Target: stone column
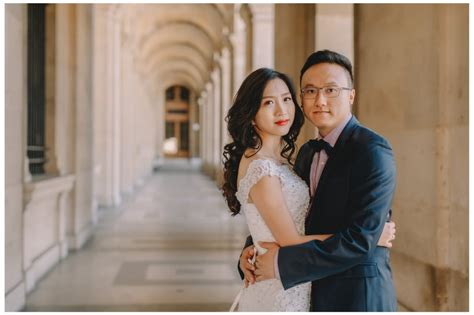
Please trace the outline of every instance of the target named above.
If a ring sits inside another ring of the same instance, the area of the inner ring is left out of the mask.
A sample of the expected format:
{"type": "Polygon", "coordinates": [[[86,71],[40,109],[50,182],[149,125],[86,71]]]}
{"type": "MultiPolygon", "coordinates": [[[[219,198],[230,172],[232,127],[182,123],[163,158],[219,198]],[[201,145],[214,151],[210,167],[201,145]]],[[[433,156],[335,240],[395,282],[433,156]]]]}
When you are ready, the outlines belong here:
{"type": "MultiPolygon", "coordinates": [[[[315,4],[275,4],[275,68],[280,71],[290,76],[293,81],[297,96],[297,102],[301,107],[300,88],[300,84],[299,80],[301,68],[309,55],[314,51],[315,45],[314,39],[315,27],[315,4]]],[[[299,147],[308,140],[314,137],[317,132],[316,128],[307,120],[306,120],[298,138],[297,143],[299,147]]]]}
{"type": "Polygon", "coordinates": [[[134,131],[134,138],[132,142],[133,158],[135,164],[133,182],[136,186],[141,187],[144,183],[144,179],[151,174],[154,155],[153,145],[156,143],[155,138],[155,125],[154,108],[145,92],[143,86],[139,85],[135,74],[135,70],[132,69],[134,80],[135,94],[134,92],[135,101],[128,104],[130,106],[134,106],[131,104],[135,104],[133,111],[132,124],[134,131]]]}
{"type": "Polygon", "coordinates": [[[120,202],[120,186],[119,182],[120,160],[120,102],[120,57],[119,53],[120,47],[120,26],[116,16],[117,7],[113,5],[97,4],[94,7],[94,77],[94,119],[96,131],[95,156],[96,164],[95,168],[96,196],[99,204],[103,206],[114,206],[120,202]]]}
{"type": "MultiPolygon", "coordinates": [[[[342,54],[351,60],[353,67],[353,73],[355,74],[356,68],[354,60],[354,4],[316,4],[315,17],[315,27],[314,38],[315,46],[314,51],[326,49],[332,50],[342,54]]],[[[305,134],[312,136],[318,133],[311,133],[307,127],[308,123],[306,123],[304,130],[305,134]]],[[[353,105],[353,113],[357,114],[357,105],[353,105]]]]}
{"type": "Polygon", "coordinates": [[[275,68],[275,4],[249,4],[252,13],[253,43],[252,42],[253,59],[252,70],[263,67],[275,68]]]}
{"type": "Polygon", "coordinates": [[[436,289],[437,301],[440,311],[468,311],[469,302],[469,227],[468,223],[469,213],[469,174],[469,72],[466,66],[469,62],[469,40],[468,36],[469,20],[469,5],[463,5],[440,5],[436,6],[437,19],[440,26],[439,39],[441,48],[439,52],[437,89],[438,93],[438,111],[436,129],[436,178],[437,204],[438,210],[436,221],[438,228],[436,234],[437,254],[436,289]]]}
{"type": "Polygon", "coordinates": [[[56,147],[56,141],[55,137],[56,133],[55,128],[56,110],[56,77],[56,27],[55,23],[56,9],[56,5],[48,5],[45,9],[45,18],[46,22],[45,29],[46,54],[45,59],[45,117],[45,145],[47,149],[45,152],[46,160],[44,167],[45,173],[52,175],[58,175],[56,147]]]}
{"type": "Polygon", "coordinates": [[[106,94],[107,79],[106,75],[107,63],[107,14],[107,5],[103,4],[94,4],[92,8],[93,12],[93,51],[92,55],[93,61],[93,99],[94,135],[93,139],[94,143],[94,178],[93,182],[94,192],[94,201],[97,206],[106,204],[105,199],[105,134],[106,128],[105,124],[106,108],[106,94]]]}
{"type": "Polygon", "coordinates": [[[354,60],[354,4],[316,4],[315,19],[315,40],[315,50],[329,49],[340,53],[346,56],[352,61],[354,60]]]}
{"type": "Polygon", "coordinates": [[[24,165],[27,143],[27,129],[26,125],[27,117],[27,89],[26,85],[27,79],[27,4],[5,4],[5,77],[9,78],[5,82],[5,129],[9,135],[5,139],[5,196],[5,284],[5,311],[19,311],[25,306],[25,282],[22,268],[23,254],[23,226],[22,222],[23,208],[23,197],[24,165]]]}
{"type": "Polygon", "coordinates": [[[218,58],[220,57],[215,56],[216,66],[214,70],[211,74],[211,76],[213,83],[213,87],[214,97],[212,109],[213,113],[212,114],[213,117],[211,127],[212,125],[212,130],[211,135],[213,144],[211,153],[212,165],[212,178],[216,179],[219,173],[220,165],[221,139],[221,122],[222,116],[221,112],[222,102],[222,72],[218,64],[218,58]]]}
{"type": "Polygon", "coordinates": [[[206,98],[207,102],[205,105],[205,109],[206,115],[204,120],[205,128],[205,135],[204,142],[206,143],[205,160],[205,171],[206,175],[211,176],[213,168],[213,158],[212,154],[214,145],[213,131],[214,123],[214,112],[213,114],[215,97],[214,94],[214,88],[213,83],[209,82],[206,85],[206,98]]]}
{"type": "Polygon", "coordinates": [[[199,108],[196,99],[195,93],[192,89],[190,92],[189,115],[190,113],[189,124],[189,146],[190,158],[194,158],[198,157],[198,149],[199,141],[198,134],[198,129],[195,129],[198,124],[199,126],[199,108]]]}
{"type": "Polygon", "coordinates": [[[122,43],[121,50],[121,64],[124,70],[127,75],[122,76],[120,84],[121,101],[120,105],[121,117],[120,162],[120,190],[122,194],[129,194],[133,193],[134,180],[136,175],[135,170],[137,163],[135,146],[136,132],[140,132],[135,127],[135,119],[136,111],[140,111],[141,104],[136,83],[136,75],[133,68],[133,62],[129,47],[130,40],[128,38],[122,43]]]}
{"type": "Polygon", "coordinates": [[[116,12],[117,8],[112,7],[107,11],[106,38],[106,80],[107,84],[106,89],[105,118],[105,131],[104,135],[105,139],[104,147],[103,168],[105,180],[105,187],[103,199],[104,206],[114,206],[119,204],[121,200],[120,193],[120,133],[121,128],[120,124],[121,120],[120,113],[120,79],[121,75],[120,52],[120,25],[119,21],[116,17],[116,12]]]}
{"type": "Polygon", "coordinates": [[[199,114],[198,116],[199,128],[198,132],[199,138],[198,155],[201,159],[201,161],[204,161],[204,106],[205,102],[204,101],[204,97],[205,91],[202,91],[197,101],[198,112],[199,114]]]}
{"type": "Polygon", "coordinates": [[[75,36],[76,42],[74,46],[76,49],[76,72],[71,72],[69,76],[76,76],[75,85],[75,103],[76,103],[74,116],[76,129],[74,141],[75,145],[75,160],[74,170],[76,178],[74,190],[74,213],[72,218],[74,222],[71,231],[68,231],[68,240],[70,248],[75,249],[80,248],[91,235],[93,223],[95,215],[95,210],[92,206],[93,192],[92,188],[93,176],[93,144],[92,87],[92,41],[92,26],[91,5],[76,5],[76,19],[75,36]]]}
{"type": "MultiPolygon", "coordinates": [[[[76,40],[77,32],[76,30],[77,24],[76,6],[68,4],[57,4],[55,17],[56,43],[61,43],[61,45],[56,45],[56,53],[55,76],[56,80],[55,97],[56,102],[54,128],[55,132],[57,163],[59,174],[63,176],[74,174],[76,170],[77,138],[77,89],[76,54],[77,44],[76,40]]],[[[81,197],[76,196],[75,186],[72,193],[64,196],[63,203],[65,207],[65,214],[60,214],[66,218],[66,235],[67,243],[69,248],[75,248],[74,240],[77,233],[76,220],[77,211],[76,206],[76,199],[81,197]]],[[[37,237],[38,235],[33,235],[24,238],[27,243],[37,237]]],[[[25,215],[25,224],[30,221],[34,226],[34,221],[25,215]]],[[[35,284],[35,280],[29,280],[30,286],[28,290],[32,289],[31,284],[35,284]]]]}
{"type": "Polygon", "coordinates": [[[233,80],[232,95],[235,95],[244,79],[247,72],[246,69],[246,54],[247,44],[246,46],[247,29],[246,24],[244,20],[241,15],[241,6],[244,4],[234,4],[234,32],[229,36],[232,44],[233,52],[233,80]]]}
{"type": "Polygon", "coordinates": [[[206,119],[206,114],[207,116],[206,109],[206,95],[207,93],[205,89],[204,91],[202,91],[199,100],[198,98],[198,102],[200,109],[200,114],[201,112],[200,119],[200,149],[201,147],[200,155],[202,163],[202,170],[205,174],[206,160],[206,123],[205,125],[206,119]]]}
{"type": "Polygon", "coordinates": [[[202,100],[200,105],[201,113],[202,113],[200,127],[201,125],[201,143],[202,145],[201,149],[201,153],[203,157],[203,167],[206,162],[207,156],[207,149],[208,145],[207,136],[207,130],[208,112],[207,108],[208,104],[208,96],[206,87],[206,85],[204,90],[201,94],[202,100]]]}
{"type": "Polygon", "coordinates": [[[64,4],[58,4],[56,7],[56,42],[62,44],[56,46],[56,97],[56,118],[55,123],[57,159],[58,168],[60,175],[65,175],[73,173],[75,169],[75,158],[76,150],[75,146],[76,130],[75,114],[76,108],[75,89],[76,81],[75,70],[76,44],[74,41],[76,37],[76,21],[75,6],[64,4]]]}
{"type": "Polygon", "coordinates": [[[231,68],[230,51],[228,47],[224,47],[219,61],[221,67],[222,85],[221,83],[222,88],[221,103],[219,107],[221,111],[219,116],[220,128],[220,143],[218,152],[219,154],[217,162],[217,181],[220,186],[223,182],[223,165],[222,163],[224,146],[230,142],[230,137],[227,130],[227,124],[225,121],[225,117],[231,105],[232,98],[231,91],[231,79],[232,77],[231,68]]]}
{"type": "Polygon", "coordinates": [[[468,86],[469,64],[468,44],[469,8],[467,4],[444,5],[429,4],[417,5],[400,4],[396,5],[355,5],[356,37],[356,99],[360,121],[388,139],[392,145],[397,165],[397,188],[393,205],[394,219],[397,224],[397,238],[391,251],[394,279],[400,304],[406,309],[414,311],[467,311],[469,304],[469,228],[468,175],[469,165],[468,142],[469,90],[468,86]]]}
{"type": "Polygon", "coordinates": [[[205,151],[206,147],[205,136],[205,129],[206,131],[205,125],[206,109],[205,111],[206,103],[205,99],[206,95],[206,91],[204,90],[203,90],[200,95],[198,99],[198,104],[200,111],[199,123],[200,127],[200,134],[199,138],[200,148],[200,156],[202,163],[202,170],[204,173],[205,165],[205,151]]]}
{"type": "Polygon", "coordinates": [[[227,131],[227,125],[224,121],[226,115],[231,105],[232,99],[232,93],[231,78],[232,80],[231,58],[230,51],[228,47],[224,47],[222,51],[222,55],[220,61],[222,72],[222,103],[221,107],[222,113],[220,118],[221,124],[221,141],[222,139],[220,151],[222,157],[223,147],[224,145],[230,142],[230,137],[227,131]]]}
{"type": "Polygon", "coordinates": [[[153,101],[156,102],[156,144],[157,142],[156,149],[156,156],[161,158],[164,157],[163,151],[163,147],[165,136],[165,127],[166,123],[165,116],[165,98],[164,87],[157,89],[156,93],[156,99],[153,101]]]}

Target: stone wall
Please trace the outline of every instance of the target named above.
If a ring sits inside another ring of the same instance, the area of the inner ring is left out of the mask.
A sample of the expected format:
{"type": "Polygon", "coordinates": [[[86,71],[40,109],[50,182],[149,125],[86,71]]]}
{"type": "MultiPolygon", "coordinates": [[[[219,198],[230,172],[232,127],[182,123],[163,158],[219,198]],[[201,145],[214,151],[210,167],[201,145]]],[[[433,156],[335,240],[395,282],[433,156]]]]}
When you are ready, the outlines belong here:
{"type": "Polygon", "coordinates": [[[26,60],[27,8],[25,4],[7,4],[5,8],[5,61],[5,77],[9,79],[5,81],[5,187],[5,307],[5,311],[16,311],[22,308],[25,302],[25,287],[22,270],[23,232],[22,216],[23,208],[23,187],[25,163],[26,141],[26,104],[27,100],[26,89],[26,65],[22,60],[26,60]]]}
{"type": "MultiPolygon", "coordinates": [[[[300,69],[310,52],[321,49],[332,49],[343,53],[353,60],[357,93],[354,111],[361,122],[386,137],[393,145],[398,171],[398,185],[394,202],[394,218],[397,223],[397,238],[392,253],[394,276],[400,304],[410,311],[468,310],[468,5],[404,4],[389,5],[381,4],[239,4],[226,11],[211,5],[149,5],[145,11],[134,5],[96,4],[92,5],[52,4],[47,6],[46,47],[46,132],[47,152],[46,177],[30,176],[26,157],[27,109],[27,4],[7,4],[5,8],[5,56],[6,60],[5,105],[5,266],[6,310],[20,310],[25,302],[25,294],[33,289],[40,278],[71,250],[79,249],[91,235],[98,206],[116,206],[150,174],[155,157],[160,156],[164,135],[164,89],[173,84],[189,86],[192,95],[193,119],[201,125],[193,136],[192,151],[203,159],[203,171],[219,183],[222,179],[221,157],[223,145],[228,142],[224,117],[241,82],[250,71],[262,66],[273,67],[291,76],[298,90],[300,69]],[[182,42],[193,42],[195,46],[185,46],[190,55],[183,52],[182,42]],[[195,11],[208,18],[202,20],[195,11]]],[[[310,124],[306,124],[298,140],[300,145],[317,132],[310,124]]]]}
{"type": "Polygon", "coordinates": [[[397,166],[397,188],[393,207],[394,219],[397,223],[397,238],[392,253],[393,271],[399,300],[408,310],[425,311],[468,311],[468,81],[468,5],[408,5],[356,5],[355,15],[356,37],[355,62],[357,115],[364,124],[386,137],[393,145],[397,166]]]}

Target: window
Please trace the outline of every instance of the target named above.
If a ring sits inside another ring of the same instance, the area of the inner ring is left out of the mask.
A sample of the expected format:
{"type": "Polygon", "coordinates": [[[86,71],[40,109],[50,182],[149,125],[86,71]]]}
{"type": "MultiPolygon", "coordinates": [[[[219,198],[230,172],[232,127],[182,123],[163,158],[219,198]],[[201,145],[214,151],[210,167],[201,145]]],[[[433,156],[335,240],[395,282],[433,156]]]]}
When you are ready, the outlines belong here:
{"type": "Polygon", "coordinates": [[[27,137],[27,155],[29,159],[29,170],[32,175],[45,174],[44,165],[46,161],[45,154],[46,147],[45,146],[45,58],[46,54],[45,27],[45,4],[28,4],[28,20],[27,41],[28,45],[27,60],[27,103],[27,124],[28,128],[27,137]]]}
{"type": "Polygon", "coordinates": [[[169,109],[167,112],[167,113],[172,114],[187,114],[188,112],[188,110],[186,109],[169,109]]]}
{"type": "Polygon", "coordinates": [[[184,87],[180,87],[180,98],[183,102],[184,101],[188,102],[189,100],[189,91],[188,89],[184,87]]]}
{"type": "Polygon", "coordinates": [[[166,99],[167,101],[172,100],[174,100],[175,99],[174,94],[174,87],[171,87],[166,90],[166,99]]]}
{"type": "Polygon", "coordinates": [[[188,151],[189,149],[189,122],[181,122],[180,125],[180,145],[179,149],[183,151],[188,151]]]}
{"type": "Polygon", "coordinates": [[[165,138],[167,139],[175,136],[174,126],[174,122],[167,121],[166,123],[165,138]]]}

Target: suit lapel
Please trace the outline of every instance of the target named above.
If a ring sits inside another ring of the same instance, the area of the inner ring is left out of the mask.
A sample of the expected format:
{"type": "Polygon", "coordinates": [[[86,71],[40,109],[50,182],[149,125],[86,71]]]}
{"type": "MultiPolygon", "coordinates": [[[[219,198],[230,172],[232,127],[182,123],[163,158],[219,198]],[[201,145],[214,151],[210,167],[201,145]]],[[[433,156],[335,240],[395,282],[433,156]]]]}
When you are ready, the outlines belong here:
{"type": "Polygon", "coordinates": [[[309,188],[310,184],[310,173],[311,165],[313,158],[315,150],[309,146],[306,146],[302,148],[303,152],[301,152],[301,156],[299,155],[294,167],[295,172],[305,181],[309,188]]]}

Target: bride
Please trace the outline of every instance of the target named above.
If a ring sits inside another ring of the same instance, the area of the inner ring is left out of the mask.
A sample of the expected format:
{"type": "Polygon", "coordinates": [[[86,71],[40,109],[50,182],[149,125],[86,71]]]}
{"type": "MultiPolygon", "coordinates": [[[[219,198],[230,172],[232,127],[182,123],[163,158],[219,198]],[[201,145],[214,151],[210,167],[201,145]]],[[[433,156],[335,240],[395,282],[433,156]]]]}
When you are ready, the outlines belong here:
{"type": "MultiPolygon", "coordinates": [[[[290,167],[295,149],[295,141],[304,122],[303,112],[297,104],[295,92],[290,80],[285,74],[266,68],[261,68],[251,73],[244,81],[238,91],[226,118],[232,142],[224,147],[224,176],[223,193],[231,212],[235,215],[243,211],[258,255],[263,254],[266,250],[258,245],[258,242],[276,242],[281,246],[286,246],[304,243],[313,240],[324,240],[332,235],[304,235],[304,225],[310,199],[308,186],[290,167]]],[[[239,304],[239,311],[309,311],[311,282],[301,284],[284,291],[281,281],[274,279],[258,282],[249,286],[246,278],[239,304]]],[[[388,247],[387,242],[390,236],[385,228],[378,245],[388,247]]]]}

